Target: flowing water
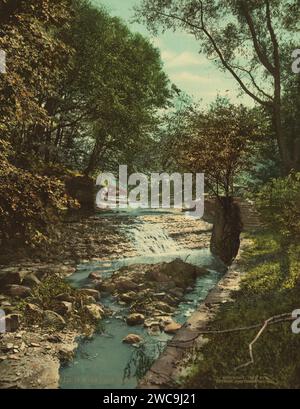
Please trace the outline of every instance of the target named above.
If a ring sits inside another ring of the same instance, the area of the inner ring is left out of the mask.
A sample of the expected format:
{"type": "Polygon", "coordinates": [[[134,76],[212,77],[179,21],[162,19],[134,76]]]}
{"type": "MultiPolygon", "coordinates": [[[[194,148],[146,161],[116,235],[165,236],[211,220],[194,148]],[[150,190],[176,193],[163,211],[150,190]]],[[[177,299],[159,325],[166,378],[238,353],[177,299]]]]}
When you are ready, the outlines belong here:
{"type": "MultiPolygon", "coordinates": [[[[102,298],[101,303],[113,311],[113,315],[107,319],[101,322],[101,331],[90,340],[81,341],[74,360],[71,364],[61,369],[61,376],[60,387],[72,389],[131,389],[136,387],[138,381],[137,377],[144,368],[157,358],[164,345],[172,337],[162,332],[154,336],[149,334],[145,328],[141,327],[129,328],[124,321],[127,311],[125,306],[118,303],[111,297],[102,298]],[[144,341],[142,347],[138,348],[122,343],[122,339],[131,332],[142,335],[144,341]]],[[[74,287],[87,286],[90,272],[99,272],[104,279],[123,266],[135,264],[153,264],[163,262],[170,262],[178,257],[191,264],[208,268],[210,274],[198,278],[193,290],[186,295],[178,307],[174,318],[177,322],[184,323],[219,280],[225,268],[217,259],[213,257],[208,249],[194,250],[180,249],[175,241],[164,232],[160,224],[144,223],[137,217],[129,227],[127,233],[134,244],[138,255],[134,257],[79,265],[76,272],[69,279],[74,287]]]]}

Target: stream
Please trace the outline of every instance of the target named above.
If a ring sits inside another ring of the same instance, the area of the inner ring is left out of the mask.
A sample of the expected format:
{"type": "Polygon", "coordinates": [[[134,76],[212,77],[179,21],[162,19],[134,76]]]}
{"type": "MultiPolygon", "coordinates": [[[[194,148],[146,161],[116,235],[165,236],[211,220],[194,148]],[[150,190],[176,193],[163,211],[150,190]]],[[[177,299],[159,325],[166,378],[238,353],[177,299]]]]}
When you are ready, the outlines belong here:
{"type": "MultiPolygon", "coordinates": [[[[124,320],[127,311],[126,306],[114,300],[112,296],[101,297],[101,304],[113,311],[112,316],[101,321],[99,329],[91,339],[80,340],[74,360],[66,366],[61,367],[60,380],[60,388],[65,389],[134,389],[137,385],[138,379],[158,356],[168,341],[173,337],[162,332],[154,335],[148,333],[147,329],[141,326],[129,327],[124,320]],[[122,339],[130,333],[140,334],[144,340],[141,346],[134,346],[122,343],[122,339]]],[[[136,248],[137,255],[133,257],[87,263],[78,265],[77,270],[68,280],[73,286],[78,288],[88,285],[88,277],[91,272],[99,272],[104,280],[121,267],[136,264],[154,264],[162,262],[170,262],[178,258],[195,266],[205,267],[209,270],[209,274],[198,278],[193,289],[185,295],[178,307],[174,316],[175,321],[183,324],[196,309],[200,302],[205,299],[208,293],[217,283],[225,271],[224,266],[210,253],[209,249],[192,250],[180,248],[176,242],[163,229],[159,223],[153,224],[143,221],[144,214],[159,214],[162,219],[167,212],[135,210],[130,214],[133,218],[131,224],[125,227],[126,233],[136,248]]],[[[127,212],[117,214],[110,213],[111,217],[129,216],[127,212]]],[[[189,217],[186,213],[177,217],[189,217]]]]}

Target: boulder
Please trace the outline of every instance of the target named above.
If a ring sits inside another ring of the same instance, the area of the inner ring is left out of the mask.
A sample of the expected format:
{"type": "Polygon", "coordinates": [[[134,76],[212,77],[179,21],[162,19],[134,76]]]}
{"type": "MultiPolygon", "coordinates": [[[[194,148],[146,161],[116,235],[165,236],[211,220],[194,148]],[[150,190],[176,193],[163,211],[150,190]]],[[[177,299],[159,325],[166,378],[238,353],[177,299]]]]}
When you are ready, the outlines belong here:
{"type": "Polygon", "coordinates": [[[31,289],[28,287],[20,285],[7,285],[5,288],[5,294],[10,295],[8,296],[14,297],[25,298],[31,295],[31,289]]]}
{"type": "Polygon", "coordinates": [[[126,323],[130,326],[140,325],[144,323],[145,319],[144,315],[139,313],[133,313],[129,315],[126,320],[126,323]]]}
{"type": "Polygon", "coordinates": [[[171,283],[174,287],[178,287],[181,289],[193,284],[195,280],[198,276],[206,273],[208,271],[206,269],[200,268],[184,262],[180,259],[177,259],[169,263],[161,263],[150,267],[146,272],[146,279],[150,281],[152,280],[159,283],[171,283]]]}
{"type": "Polygon", "coordinates": [[[63,317],[57,313],[53,311],[49,310],[46,310],[44,313],[44,324],[55,327],[61,329],[65,327],[66,323],[63,317]]]}
{"type": "Polygon", "coordinates": [[[182,327],[181,324],[174,322],[171,323],[165,326],[164,331],[165,333],[170,334],[174,334],[182,327]]]}
{"type": "Polygon", "coordinates": [[[95,304],[90,304],[92,305],[86,305],[84,308],[84,310],[89,317],[94,320],[99,320],[103,317],[104,313],[104,312],[103,308],[99,305],[95,304]]]}
{"type": "Polygon", "coordinates": [[[142,341],[142,337],[136,334],[130,334],[126,336],[122,341],[124,343],[129,344],[133,345],[131,344],[136,344],[141,342],[142,341]]]}
{"type": "Polygon", "coordinates": [[[77,291],[81,294],[93,297],[95,301],[99,301],[100,299],[100,292],[98,290],[87,288],[88,289],[83,288],[85,289],[80,289],[77,291]]]}

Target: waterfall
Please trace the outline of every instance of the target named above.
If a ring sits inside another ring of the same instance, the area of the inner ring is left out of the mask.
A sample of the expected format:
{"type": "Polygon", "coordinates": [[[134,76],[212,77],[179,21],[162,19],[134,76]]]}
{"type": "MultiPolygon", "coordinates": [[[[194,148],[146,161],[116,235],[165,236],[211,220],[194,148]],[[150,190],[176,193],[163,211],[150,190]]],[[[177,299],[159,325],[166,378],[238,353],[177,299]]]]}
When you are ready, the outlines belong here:
{"type": "Polygon", "coordinates": [[[155,254],[171,254],[177,252],[179,249],[177,243],[162,229],[160,224],[144,223],[138,223],[131,229],[130,234],[131,238],[135,245],[137,250],[140,255],[155,254]]]}

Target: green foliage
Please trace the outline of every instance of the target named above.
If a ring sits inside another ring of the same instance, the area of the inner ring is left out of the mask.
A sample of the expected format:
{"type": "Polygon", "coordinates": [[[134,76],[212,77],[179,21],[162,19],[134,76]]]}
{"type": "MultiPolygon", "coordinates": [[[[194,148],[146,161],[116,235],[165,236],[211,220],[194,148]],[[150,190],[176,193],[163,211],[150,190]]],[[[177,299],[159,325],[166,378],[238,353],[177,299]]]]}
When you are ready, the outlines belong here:
{"type": "MultiPolygon", "coordinates": [[[[300,385],[300,338],[291,332],[291,322],[284,322],[269,326],[254,346],[254,364],[237,370],[235,368],[249,361],[249,343],[254,339],[260,328],[234,332],[208,335],[209,342],[196,355],[197,360],[193,367],[192,372],[185,381],[185,386],[192,388],[292,388],[298,389],[300,385]]],[[[250,237],[254,241],[243,255],[241,268],[247,271],[242,281],[241,288],[234,296],[235,302],[223,305],[209,328],[215,330],[221,330],[245,327],[258,324],[262,326],[265,320],[277,314],[290,313],[299,307],[300,279],[300,245],[295,246],[290,256],[293,271],[289,277],[282,277],[279,266],[281,254],[278,250],[278,245],[269,232],[250,237]]]]}
{"type": "MultiPolygon", "coordinates": [[[[241,105],[234,105],[228,99],[218,97],[206,112],[198,106],[187,106],[179,114],[180,119],[172,134],[173,140],[169,147],[169,155],[174,158],[181,169],[196,173],[204,172],[206,187],[216,195],[231,196],[234,192],[234,186],[238,173],[250,167],[249,158],[251,153],[264,131],[257,117],[256,112],[241,105]]],[[[169,129],[166,139],[168,145],[170,140],[169,129]]]]}
{"type": "Polygon", "coordinates": [[[38,305],[42,308],[46,310],[51,310],[55,304],[55,299],[58,295],[63,294],[67,294],[71,295],[74,291],[70,286],[65,280],[56,275],[50,275],[47,279],[43,280],[42,284],[34,288],[31,296],[30,297],[30,301],[38,305]]]}
{"type": "Polygon", "coordinates": [[[47,243],[51,229],[51,224],[58,220],[59,215],[69,207],[77,204],[65,194],[65,190],[64,183],[57,178],[38,175],[35,175],[23,169],[15,167],[8,159],[10,148],[9,143],[0,140],[0,144],[4,147],[0,159],[0,222],[1,226],[0,237],[2,244],[6,244],[13,239],[15,245],[26,243],[27,246],[35,247],[47,243]]]}
{"type": "Polygon", "coordinates": [[[294,173],[284,178],[274,179],[263,187],[257,195],[256,200],[257,208],[261,214],[263,221],[268,225],[269,229],[286,242],[290,242],[299,239],[300,235],[300,173],[294,173]]]}

